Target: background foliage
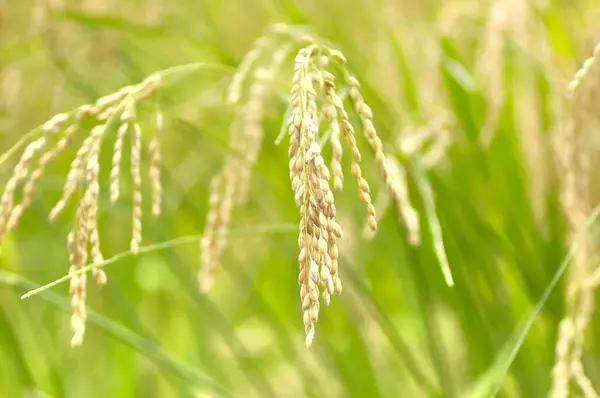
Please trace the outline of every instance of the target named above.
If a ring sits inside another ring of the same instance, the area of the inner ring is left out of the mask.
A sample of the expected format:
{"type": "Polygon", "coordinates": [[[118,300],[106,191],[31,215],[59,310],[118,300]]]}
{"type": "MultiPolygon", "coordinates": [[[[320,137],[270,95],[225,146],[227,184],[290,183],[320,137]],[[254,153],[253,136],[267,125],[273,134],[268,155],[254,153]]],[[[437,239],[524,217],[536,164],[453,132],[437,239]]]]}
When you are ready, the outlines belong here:
{"type": "MultiPolygon", "coordinates": [[[[223,71],[192,72],[160,92],[158,102],[165,116],[162,171],[165,195],[162,218],[144,217],[144,245],[202,232],[207,211],[208,183],[224,161],[229,128],[237,110],[224,101],[230,75],[268,25],[277,22],[304,25],[342,50],[360,81],[387,150],[396,154],[407,169],[411,199],[422,220],[421,247],[411,247],[393,206],[384,211],[377,236],[369,240],[362,235],[365,215],[353,186],[336,197],[345,237],[340,244],[344,293],[321,312],[316,339],[309,351],[305,348],[297,282],[297,211],[289,184],[285,145],[274,146],[287,105],[292,69],[292,58],[276,81],[277,96],[267,104],[263,148],[253,177],[249,203],[234,213],[232,236],[213,290],[207,295],[199,294],[195,275],[200,262],[197,242],[121,258],[106,268],[110,282],[101,289],[89,284],[90,323],[84,346],[70,349],[68,286],[64,283],[26,301],[19,298],[25,291],[63,276],[68,271],[66,236],[73,221],[69,211],[53,224],[46,224],[48,211],[59,196],[70,157],[65,155],[43,178],[36,199],[17,231],[4,238],[0,260],[0,395],[6,397],[149,397],[186,396],[301,397],[307,396],[488,397],[499,382],[503,397],[542,397],[549,391],[559,322],[564,312],[564,285],[561,281],[546,302],[512,364],[508,359],[519,332],[567,254],[570,242],[559,198],[561,184],[552,144],[567,119],[566,88],[574,73],[600,39],[598,1],[342,0],[317,1],[67,0],[0,1],[0,145],[7,150],[20,136],[55,115],[139,81],[154,71],[189,62],[204,61],[225,65],[223,71]],[[397,140],[442,119],[444,128],[433,127],[435,135],[448,134],[452,141],[442,160],[429,170],[422,167],[419,152],[407,157],[398,152],[397,140]],[[426,217],[427,183],[431,186],[456,287],[448,288],[440,271],[426,217]]],[[[127,189],[116,206],[109,206],[104,171],[99,221],[104,253],[107,257],[128,249],[131,202],[127,189]]],[[[599,317],[595,315],[588,330],[583,362],[593,383],[600,387],[599,317]]],[[[384,188],[371,162],[365,162],[376,199],[384,188]]],[[[140,112],[144,135],[152,130],[152,100],[140,112]]],[[[590,123],[586,147],[595,152],[598,142],[590,123]]],[[[595,176],[598,162],[592,158],[590,173],[595,176]]],[[[107,153],[100,164],[111,164],[107,153]]],[[[7,179],[10,166],[1,171],[7,179]]]]}

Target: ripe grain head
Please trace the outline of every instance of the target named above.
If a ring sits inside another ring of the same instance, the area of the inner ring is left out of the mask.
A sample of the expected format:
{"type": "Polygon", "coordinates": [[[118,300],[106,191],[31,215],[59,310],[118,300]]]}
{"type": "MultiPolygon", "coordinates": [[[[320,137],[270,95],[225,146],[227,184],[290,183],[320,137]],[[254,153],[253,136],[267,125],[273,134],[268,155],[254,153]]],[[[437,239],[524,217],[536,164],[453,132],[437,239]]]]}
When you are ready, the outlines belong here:
{"type": "MultiPolygon", "coordinates": [[[[86,289],[86,274],[80,272],[87,264],[89,247],[92,263],[99,263],[103,261],[97,220],[100,194],[100,152],[104,136],[113,132],[111,126],[116,122],[117,143],[113,156],[113,168],[111,172],[111,197],[114,202],[118,197],[119,164],[123,138],[130,128],[132,132],[132,172],[134,191],[132,250],[135,254],[141,240],[141,185],[140,164],[141,131],[135,117],[135,103],[152,94],[158,87],[160,80],[154,75],[137,85],[125,87],[114,93],[98,99],[94,104],[81,106],[70,112],[55,115],[38,129],[40,136],[28,144],[17,163],[0,199],[0,240],[3,234],[16,228],[23,214],[31,205],[36,186],[50,164],[56,160],[76,140],[78,134],[84,132],[83,122],[92,120],[94,126],[83,139],[70,166],[60,198],[48,215],[49,221],[54,221],[65,209],[69,201],[78,192],[83,192],[78,198],[75,217],[75,226],[68,235],[67,244],[69,255],[71,282],[70,292],[73,311],[71,326],[74,334],[70,345],[80,345],[84,340],[86,315],[85,305],[86,289]],[[22,188],[21,202],[15,204],[15,193],[22,188]],[[37,166],[31,171],[31,165],[37,161],[37,166]]],[[[98,284],[105,284],[108,278],[101,268],[91,267],[92,275],[98,284]]]]}

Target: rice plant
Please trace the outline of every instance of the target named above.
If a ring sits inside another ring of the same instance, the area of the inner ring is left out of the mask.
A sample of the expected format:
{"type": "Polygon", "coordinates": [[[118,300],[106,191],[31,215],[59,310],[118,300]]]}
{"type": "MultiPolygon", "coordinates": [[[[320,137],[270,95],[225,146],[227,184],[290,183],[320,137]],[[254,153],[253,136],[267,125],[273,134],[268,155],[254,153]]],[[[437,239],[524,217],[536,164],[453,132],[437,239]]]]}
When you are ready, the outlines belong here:
{"type": "Polygon", "coordinates": [[[0,198],[0,391],[2,396],[243,396],[538,397],[599,396],[596,311],[598,191],[593,182],[597,178],[598,82],[598,11],[594,2],[436,0],[431,2],[272,2],[112,1],[102,2],[13,2],[0,8],[0,114],[2,190],[0,198]],[[101,289],[87,286],[90,276],[101,289]]]}

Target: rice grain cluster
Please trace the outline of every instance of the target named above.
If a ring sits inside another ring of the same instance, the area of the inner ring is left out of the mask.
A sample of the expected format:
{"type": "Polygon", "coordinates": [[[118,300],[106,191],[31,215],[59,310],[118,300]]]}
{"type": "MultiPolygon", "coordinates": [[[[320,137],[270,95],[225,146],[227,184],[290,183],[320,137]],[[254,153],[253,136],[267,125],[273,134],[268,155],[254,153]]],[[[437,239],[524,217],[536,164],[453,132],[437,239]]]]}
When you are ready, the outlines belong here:
{"type": "MultiPolygon", "coordinates": [[[[228,100],[231,104],[242,103],[238,118],[232,127],[227,158],[223,167],[211,183],[208,215],[204,235],[201,241],[201,269],[197,277],[201,290],[206,291],[213,285],[213,274],[219,263],[226,244],[225,232],[229,225],[234,207],[243,204],[247,195],[252,167],[256,161],[264,134],[261,125],[264,105],[268,97],[268,85],[272,83],[293,46],[301,47],[295,57],[286,131],[289,136],[289,175],[296,203],[300,211],[299,238],[299,283],[307,347],[312,343],[319,312],[320,285],[325,306],[329,304],[331,296],[342,292],[342,285],[338,270],[338,241],[342,236],[342,230],[336,220],[336,208],[330,180],[335,190],[342,191],[345,179],[342,162],[344,140],[351,155],[351,174],[358,186],[360,200],[365,204],[368,229],[373,232],[377,229],[376,211],[371,199],[369,182],[363,177],[361,165],[362,157],[341,91],[336,86],[336,74],[340,77],[352,109],[358,117],[365,138],[374,153],[375,163],[390,195],[397,201],[406,202],[406,189],[402,187],[398,178],[401,173],[392,173],[373,122],[373,114],[360,92],[360,83],[347,69],[345,56],[339,51],[318,43],[314,38],[304,35],[301,30],[283,25],[273,25],[266,34],[255,41],[254,47],[243,60],[229,87],[228,100]],[[328,167],[322,154],[322,145],[331,144],[331,159],[328,167]],[[265,59],[268,67],[256,66],[265,59]],[[327,129],[318,128],[323,121],[327,129]]],[[[414,230],[414,218],[409,222],[414,230]]],[[[413,232],[412,240],[419,241],[413,232]]]]}
{"type": "MultiPolygon", "coordinates": [[[[390,196],[403,207],[409,207],[403,170],[399,164],[386,157],[374,124],[372,111],[361,94],[359,81],[349,72],[343,53],[305,34],[303,29],[279,24],[270,27],[266,35],[259,38],[232,78],[227,97],[229,103],[236,107],[236,115],[230,129],[228,153],[223,167],[210,184],[209,210],[203,236],[200,240],[201,268],[197,277],[200,289],[206,293],[213,284],[214,274],[227,243],[226,234],[230,226],[233,210],[246,202],[250,191],[252,170],[257,161],[265,134],[262,124],[268,102],[277,84],[277,78],[290,54],[295,53],[291,91],[284,126],[276,144],[288,133],[289,178],[300,214],[298,243],[299,283],[307,347],[312,343],[319,312],[321,288],[324,304],[329,305],[332,296],[342,292],[339,264],[338,240],[342,238],[342,230],[336,219],[336,208],[333,190],[342,191],[345,181],[342,159],[345,150],[349,152],[351,174],[358,187],[359,199],[365,206],[367,228],[373,233],[377,228],[376,209],[372,202],[369,183],[363,176],[362,157],[349,111],[356,115],[365,139],[373,153],[375,165],[390,196]],[[321,150],[328,142],[331,146],[331,160],[326,163],[321,150]],[[336,79],[340,80],[342,89],[337,88],[336,79]]],[[[126,137],[130,140],[130,172],[132,191],[132,224],[130,250],[133,254],[139,253],[142,237],[142,132],[136,113],[137,102],[155,93],[164,76],[198,68],[191,64],[155,73],[138,85],[125,87],[115,93],[101,98],[92,105],[84,105],[71,112],[55,116],[40,128],[41,136],[26,147],[0,200],[0,238],[16,227],[23,212],[30,206],[35,187],[48,165],[73,143],[78,133],[93,121],[93,126],[81,144],[70,166],[61,197],[49,214],[49,220],[54,221],[66,208],[72,196],[81,191],[76,208],[76,221],[67,239],[70,267],[73,345],[82,344],[85,331],[86,272],[90,270],[98,284],[106,284],[106,275],[99,265],[104,261],[98,229],[100,153],[106,135],[115,132],[108,191],[110,203],[114,204],[120,197],[121,166],[126,137]],[[22,202],[14,205],[15,191],[23,184],[22,202]],[[38,158],[37,167],[30,173],[30,166],[38,158]]],[[[161,153],[159,139],[163,126],[163,115],[157,110],[155,117],[155,133],[148,145],[152,214],[160,215],[162,191],[160,176],[161,153]]],[[[413,208],[404,221],[411,232],[411,243],[419,243],[418,221],[413,208]]]]}
{"type": "MultiPolygon", "coordinates": [[[[159,86],[160,80],[154,75],[137,85],[125,87],[117,92],[101,98],[91,105],[84,105],[71,112],[56,115],[40,127],[40,137],[28,144],[16,165],[0,199],[0,238],[17,227],[23,214],[31,205],[37,184],[50,164],[72,145],[78,133],[84,130],[84,122],[93,121],[94,125],[79,147],[69,169],[62,191],[61,197],[49,213],[48,220],[52,223],[64,211],[73,196],[79,194],[74,225],[67,238],[69,257],[70,293],[73,312],[71,319],[73,334],[71,346],[79,346],[84,340],[86,316],[85,302],[86,296],[86,268],[89,257],[94,265],[101,264],[104,260],[102,253],[97,219],[100,190],[99,176],[100,172],[99,158],[103,140],[113,130],[113,125],[118,125],[110,175],[110,202],[115,203],[119,197],[120,167],[125,137],[129,136],[131,143],[131,166],[130,171],[133,183],[133,206],[131,251],[137,254],[142,238],[142,203],[140,162],[142,141],[140,126],[136,118],[135,108],[137,102],[152,94],[159,86]],[[15,203],[17,192],[22,187],[20,203],[15,203]]],[[[158,141],[153,138],[150,150],[152,159],[150,173],[153,195],[153,214],[159,214],[161,189],[158,167],[160,152],[158,141]]],[[[102,267],[93,266],[90,271],[97,284],[104,285],[108,280],[102,267]]]]}

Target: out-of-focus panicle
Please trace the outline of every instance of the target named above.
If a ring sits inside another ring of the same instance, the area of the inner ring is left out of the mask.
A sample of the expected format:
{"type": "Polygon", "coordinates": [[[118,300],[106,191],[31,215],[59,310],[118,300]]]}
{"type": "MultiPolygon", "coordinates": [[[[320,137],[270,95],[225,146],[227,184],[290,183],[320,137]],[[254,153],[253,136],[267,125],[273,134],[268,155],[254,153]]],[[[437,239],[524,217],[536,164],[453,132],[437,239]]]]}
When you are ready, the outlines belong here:
{"type": "Polygon", "coordinates": [[[198,282],[201,291],[208,292],[212,286],[214,278],[213,274],[220,261],[220,256],[226,243],[225,233],[229,224],[236,185],[235,167],[226,167],[223,172],[213,179],[211,183],[209,205],[210,208],[205,227],[205,232],[200,242],[201,256],[201,269],[198,275],[198,282]]]}
{"type": "MultiPolygon", "coordinates": [[[[552,373],[552,384],[549,394],[549,398],[564,398],[569,396],[571,383],[575,382],[586,397],[597,396],[583,369],[581,361],[585,331],[590,320],[594,309],[594,286],[587,283],[594,270],[591,256],[594,251],[594,242],[592,237],[587,234],[577,248],[567,278],[566,311],[564,318],[560,322],[558,338],[556,346],[556,358],[552,373]]],[[[569,235],[572,241],[586,224],[586,219],[591,210],[591,205],[589,193],[589,179],[588,160],[580,142],[582,127],[577,121],[566,129],[556,150],[563,169],[563,182],[562,203],[569,225],[569,235]]]]}
{"type": "Polygon", "coordinates": [[[569,83],[568,87],[569,93],[573,96],[575,96],[580,87],[585,81],[591,73],[592,69],[599,67],[597,65],[600,61],[600,42],[596,44],[596,45],[591,56],[585,60],[583,64],[579,70],[575,74],[573,80],[569,83]]]}
{"type": "Polygon", "coordinates": [[[552,370],[552,382],[548,398],[565,398],[571,395],[571,385],[576,385],[584,397],[599,397],[586,373],[582,361],[585,333],[592,318],[595,305],[596,286],[593,282],[594,276],[598,271],[597,262],[593,257],[597,249],[594,237],[585,227],[593,206],[591,191],[592,184],[589,166],[590,159],[584,143],[584,133],[589,123],[598,122],[592,119],[587,111],[590,105],[597,104],[600,97],[600,90],[591,83],[596,83],[589,76],[592,69],[596,68],[597,60],[600,53],[600,45],[597,45],[591,58],[585,61],[583,66],[576,74],[568,89],[571,95],[572,122],[567,126],[563,126],[554,150],[562,173],[562,189],[561,200],[569,231],[569,239],[573,245],[576,238],[581,233],[572,262],[567,272],[565,301],[566,307],[564,316],[560,323],[556,345],[555,364],[552,370]]]}
{"type": "Polygon", "coordinates": [[[15,227],[15,225],[11,225],[9,218],[13,209],[15,192],[20,182],[26,179],[29,173],[29,165],[32,160],[46,145],[46,137],[43,136],[28,145],[25,149],[19,161],[14,169],[13,174],[7,183],[3,194],[0,200],[0,241],[7,230],[15,227]]]}
{"type": "Polygon", "coordinates": [[[257,66],[254,71],[250,74],[250,65],[243,63],[250,62],[253,66],[259,57],[258,53],[249,57],[254,59],[250,60],[246,59],[242,64],[232,83],[230,94],[235,93],[233,102],[237,102],[242,94],[241,81],[234,81],[248,74],[253,76],[248,88],[247,99],[242,105],[230,132],[229,143],[229,151],[222,169],[213,179],[210,186],[209,209],[205,226],[204,235],[200,241],[201,259],[201,268],[197,276],[198,281],[201,291],[208,292],[213,285],[214,271],[218,267],[227,242],[226,232],[229,227],[232,212],[235,207],[245,203],[249,194],[251,175],[252,170],[258,158],[264,135],[262,123],[264,116],[264,108],[271,96],[273,79],[278,73],[290,50],[290,46],[283,46],[273,53],[268,66],[257,66]]]}
{"type": "Polygon", "coordinates": [[[425,167],[429,169],[434,167],[438,165],[443,159],[445,155],[448,148],[452,142],[450,133],[446,130],[442,129],[433,142],[422,156],[421,162],[425,167]]]}
{"type": "MultiPolygon", "coordinates": [[[[269,91],[269,88],[261,83],[253,83],[249,89],[249,99],[245,106],[240,109],[240,124],[238,128],[243,131],[243,136],[237,142],[239,147],[236,156],[240,157],[239,180],[235,201],[237,205],[243,205],[247,200],[249,193],[252,168],[256,163],[262,142],[263,136],[263,129],[262,125],[265,99],[266,95],[269,91]]],[[[263,69],[257,69],[257,76],[263,79],[267,78],[267,71],[263,69]]]]}
{"type": "Polygon", "coordinates": [[[407,156],[417,156],[430,167],[437,165],[439,161],[444,157],[439,154],[443,155],[451,142],[451,136],[448,128],[454,123],[452,117],[445,113],[432,119],[426,124],[418,127],[410,126],[405,129],[398,135],[397,142],[398,148],[407,156]],[[430,161],[424,159],[430,158],[430,161]]]}
{"type": "Polygon", "coordinates": [[[485,32],[479,50],[479,54],[475,72],[485,87],[485,93],[487,106],[484,123],[480,134],[482,142],[487,145],[491,140],[496,129],[500,116],[501,108],[504,96],[504,92],[502,75],[503,71],[503,56],[505,45],[505,32],[508,27],[509,13],[508,2],[505,0],[493,0],[489,6],[488,15],[486,22],[485,32]]]}
{"type": "MultiPolygon", "coordinates": [[[[252,49],[245,55],[236,72],[233,76],[227,92],[227,101],[231,104],[238,104],[241,98],[244,90],[244,83],[252,74],[252,70],[259,62],[262,57],[269,53],[269,48],[276,48],[275,54],[269,61],[272,65],[266,68],[273,72],[277,73],[280,65],[290,49],[289,44],[278,45],[278,36],[286,34],[290,35],[294,29],[282,23],[277,23],[269,26],[264,35],[260,36],[254,41],[252,49]]],[[[253,80],[250,84],[254,84],[257,80],[253,80]]],[[[257,77],[255,72],[253,78],[257,77]]]]}
{"type": "Polygon", "coordinates": [[[242,84],[243,86],[244,81],[249,75],[252,68],[263,54],[267,51],[270,44],[272,43],[273,39],[272,35],[265,35],[257,38],[254,42],[253,48],[245,56],[233,77],[229,87],[227,99],[229,103],[236,104],[240,100],[243,89],[242,84]]]}
{"type": "MultiPolygon", "coordinates": [[[[85,269],[88,259],[88,245],[92,263],[100,266],[90,266],[92,275],[98,284],[105,285],[107,278],[101,264],[104,260],[101,249],[98,217],[100,190],[99,176],[100,170],[99,156],[104,137],[113,131],[109,128],[116,122],[117,141],[122,141],[114,147],[118,164],[120,160],[123,138],[128,130],[132,129],[132,176],[134,180],[134,206],[132,251],[137,252],[141,238],[141,185],[140,162],[141,132],[135,117],[135,104],[153,93],[159,87],[160,79],[154,75],[137,85],[125,87],[114,93],[98,99],[94,104],[81,106],[70,112],[58,114],[37,129],[41,136],[28,144],[16,165],[0,199],[0,239],[3,234],[16,228],[23,214],[31,205],[35,188],[49,165],[77,139],[76,135],[83,130],[84,120],[91,119],[96,123],[81,143],[70,166],[62,191],[61,197],[50,212],[48,218],[51,223],[65,210],[69,201],[77,192],[81,192],[76,208],[75,225],[68,236],[70,291],[72,308],[71,327],[73,331],[72,346],[81,345],[84,339],[86,315],[85,305],[86,289],[86,276],[85,269]],[[22,185],[22,198],[19,204],[14,204],[15,191],[22,185]],[[37,165],[30,173],[30,166],[37,158],[37,165]]],[[[118,166],[116,173],[113,166],[111,173],[111,197],[118,197],[118,166]],[[117,193],[114,192],[114,179],[117,180],[117,193]]]]}
{"type": "Polygon", "coordinates": [[[150,167],[149,174],[152,186],[152,215],[156,217],[160,215],[161,211],[162,191],[161,175],[160,171],[161,159],[160,136],[162,135],[163,125],[163,115],[158,109],[155,115],[155,134],[149,144],[150,160],[150,167]]]}
{"type": "MultiPolygon", "coordinates": [[[[77,131],[79,127],[78,124],[74,124],[67,127],[62,138],[60,138],[53,148],[43,154],[40,159],[37,167],[28,177],[23,189],[23,197],[21,203],[15,207],[10,215],[10,218],[8,224],[8,229],[13,230],[17,225],[23,213],[30,205],[33,199],[33,195],[37,184],[45,171],[46,167],[52,162],[71,144],[73,136],[77,131]]],[[[48,128],[54,128],[54,123],[48,128]]]]}
{"type": "Polygon", "coordinates": [[[402,223],[406,227],[408,238],[408,242],[412,245],[416,246],[420,244],[420,232],[419,215],[412,205],[409,199],[406,174],[404,169],[396,159],[390,157],[388,160],[388,164],[390,172],[397,183],[398,187],[393,198],[399,211],[402,223]]]}
{"type": "Polygon", "coordinates": [[[243,131],[243,143],[241,150],[240,156],[244,157],[245,166],[238,171],[241,173],[236,202],[237,205],[243,205],[246,201],[248,196],[250,185],[252,168],[256,164],[261,147],[264,134],[264,130],[262,126],[266,102],[269,100],[272,90],[271,86],[275,77],[279,72],[291,50],[291,46],[283,46],[273,53],[270,64],[266,67],[257,68],[254,74],[254,80],[249,89],[249,97],[247,102],[240,110],[239,118],[240,122],[239,128],[243,131]]]}
{"type": "Polygon", "coordinates": [[[532,19],[532,12],[533,6],[530,1],[512,0],[491,0],[488,7],[485,29],[480,42],[475,70],[475,76],[483,87],[486,100],[485,118],[479,135],[480,141],[483,145],[487,145],[491,142],[500,120],[506,89],[506,81],[504,73],[506,66],[505,49],[509,46],[517,46],[532,51],[533,56],[540,56],[543,52],[543,46],[532,43],[532,36],[529,31],[537,25],[532,19]]]}

